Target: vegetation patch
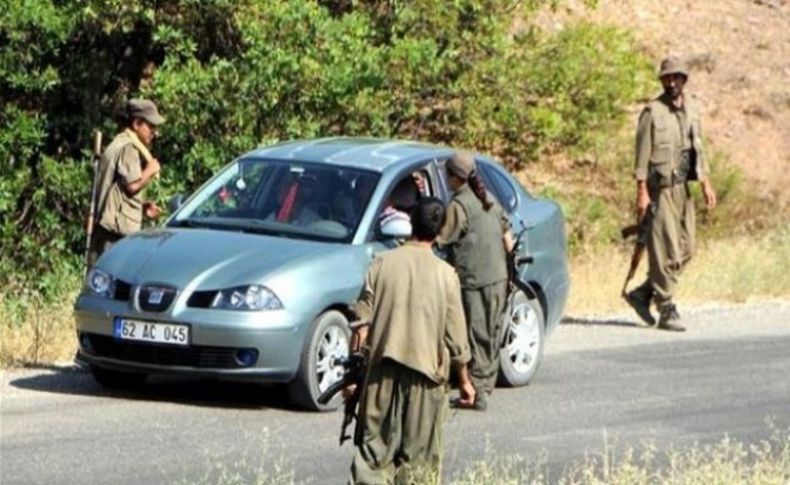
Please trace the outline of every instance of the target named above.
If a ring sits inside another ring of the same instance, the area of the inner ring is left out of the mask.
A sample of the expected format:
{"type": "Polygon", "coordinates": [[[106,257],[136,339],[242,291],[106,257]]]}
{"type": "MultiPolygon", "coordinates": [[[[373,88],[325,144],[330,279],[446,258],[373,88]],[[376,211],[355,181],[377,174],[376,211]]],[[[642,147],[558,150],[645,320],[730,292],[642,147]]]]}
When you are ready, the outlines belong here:
{"type": "Polygon", "coordinates": [[[218,0],[195,2],[92,0],[85,2],[55,2],[51,0],[12,0],[0,14],[0,145],[0,287],[6,295],[22,296],[29,290],[62,296],[60,275],[79,270],[84,249],[83,225],[90,197],[91,171],[88,154],[94,129],[102,129],[106,142],[116,131],[117,112],[130,95],[155,98],[167,120],[154,151],[164,165],[161,179],[148,193],[163,206],[168,195],[190,192],[238,154],[279,140],[339,135],[406,138],[472,148],[498,156],[513,170],[527,167],[546,154],[582,152],[623,123],[624,107],[640,94],[649,67],[624,30],[579,23],[553,34],[529,27],[512,32],[513,18],[531,19],[543,1],[482,0],[390,2],[218,0]]]}
{"type": "MultiPolygon", "coordinates": [[[[548,456],[542,452],[533,460],[517,455],[504,455],[490,449],[482,460],[449,468],[446,462],[443,483],[451,485],[514,485],[529,484],[538,485],[552,483],[563,485],[645,485],[663,484],[676,485],[716,484],[739,485],[785,485],[790,479],[790,430],[779,430],[772,426],[771,436],[752,444],[746,444],[726,436],[717,443],[673,446],[664,451],[649,443],[636,447],[619,448],[606,444],[602,452],[590,455],[581,462],[571,464],[562,471],[554,473],[547,464],[548,456]]],[[[274,458],[265,444],[266,453],[243,459],[230,467],[213,460],[205,460],[214,465],[201,479],[176,482],[181,483],[228,485],[251,483],[259,485],[288,485],[321,483],[312,479],[297,481],[288,460],[274,458]]],[[[431,472],[424,474],[431,479],[418,478],[417,483],[428,485],[440,483],[431,472]]]]}

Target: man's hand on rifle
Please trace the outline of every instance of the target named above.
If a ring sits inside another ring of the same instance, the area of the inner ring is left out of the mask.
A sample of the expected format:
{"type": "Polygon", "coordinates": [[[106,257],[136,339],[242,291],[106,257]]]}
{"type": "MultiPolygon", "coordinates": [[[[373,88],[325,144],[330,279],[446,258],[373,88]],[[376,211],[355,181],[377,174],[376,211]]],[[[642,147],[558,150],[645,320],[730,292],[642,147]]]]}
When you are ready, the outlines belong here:
{"type": "Polygon", "coordinates": [[[637,200],[636,202],[638,219],[641,219],[646,213],[651,202],[650,196],[648,191],[646,181],[637,181],[637,200]]]}
{"type": "Polygon", "coordinates": [[[352,398],[357,390],[357,384],[352,383],[342,387],[341,394],[344,404],[348,399],[352,398]]]}
{"type": "Polygon", "coordinates": [[[154,178],[160,174],[161,168],[160,162],[156,158],[151,158],[146,161],[145,166],[143,170],[143,177],[147,180],[154,178]]]}
{"type": "MultiPolygon", "coordinates": [[[[351,354],[354,354],[362,352],[368,336],[370,326],[362,321],[351,322],[352,334],[349,345],[349,350],[351,354]]],[[[353,398],[358,389],[358,384],[351,382],[342,387],[341,393],[344,403],[350,399],[353,398]]]]}

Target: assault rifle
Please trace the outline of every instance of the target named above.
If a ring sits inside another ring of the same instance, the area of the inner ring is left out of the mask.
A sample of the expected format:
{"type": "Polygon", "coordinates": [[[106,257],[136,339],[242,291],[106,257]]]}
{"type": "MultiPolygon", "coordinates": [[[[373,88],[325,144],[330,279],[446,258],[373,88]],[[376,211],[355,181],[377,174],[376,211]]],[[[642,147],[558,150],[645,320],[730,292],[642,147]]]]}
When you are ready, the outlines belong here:
{"type": "Polygon", "coordinates": [[[351,439],[351,435],[347,434],[347,428],[353,420],[357,419],[357,408],[364,382],[367,365],[367,360],[364,354],[360,352],[356,352],[346,357],[336,358],[332,365],[341,365],[346,371],[342,378],[328,387],[317,399],[320,404],[325,405],[339,392],[345,387],[351,385],[356,385],[351,395],[347,397],[344,403],[344,416],[341,428],[339,443],[341,445],[347,440],[351,439]]]}
{"type": "Polygon", "coordinates": [[[508,280],[510,283],[508,286],[508,295],[512,294],[516,289],[520,290],[529,298],[536,298],[537,296],[532,288],[521,280],[518,269],[523,265],[534,263],[534,256],[525,253],[524,247],[526,243],[524,239],[525,235],[532,227],[525,225],[523,221],[519,221],[521,225],[521,228],[515,237],[514,245],[511,251],[506,254],[506,259],[508,274],[508,280]]]}
{"type": "Polygon", "coordinates": [[[96,215],[95,210],[98,186],[98,182],[99,172],[98,168],[102,154],[102,131],[96,131],[94,135],[91,165],[93,169],[93,176],[91,188],[91,196],[88,216],[86,222],[86,244],[84,257],[86,264],[86,273],[90,270],[89,265],[91,247],[96,215]]]}
{"type": "Polygon", "coordinates": [[[651,203],[644,215],[640,219],[638,223],[633,225],[627,226],[621,229],[621,235],[623,239],[627,239],[632,236],[636,236],[636,240],[628,273],[624,282],[621,294],[624,298],[626,295],[626,289],[629,282],[633,277],[639,265],[645,251],[647,240],[647,236],[646,232],[649,218],[651,218],[655,206],[651,203]]]}

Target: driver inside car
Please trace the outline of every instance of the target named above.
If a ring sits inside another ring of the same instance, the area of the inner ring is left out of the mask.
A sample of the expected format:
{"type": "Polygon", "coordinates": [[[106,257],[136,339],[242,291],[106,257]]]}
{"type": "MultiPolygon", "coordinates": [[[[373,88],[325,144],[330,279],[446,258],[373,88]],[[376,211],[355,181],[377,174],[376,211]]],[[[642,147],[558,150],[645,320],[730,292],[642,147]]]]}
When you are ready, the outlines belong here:
{"type": "Polygon", "coordinates": [[[277,208],[266,216],[266,220],[281,222],[301,226],[305,226],[324,219],[321,214],[323,204],[320,200],[319,187],[317,180],[312,176],[302,176],[290,182],[284,182],[278,187],[277,202],[277,208]]]}

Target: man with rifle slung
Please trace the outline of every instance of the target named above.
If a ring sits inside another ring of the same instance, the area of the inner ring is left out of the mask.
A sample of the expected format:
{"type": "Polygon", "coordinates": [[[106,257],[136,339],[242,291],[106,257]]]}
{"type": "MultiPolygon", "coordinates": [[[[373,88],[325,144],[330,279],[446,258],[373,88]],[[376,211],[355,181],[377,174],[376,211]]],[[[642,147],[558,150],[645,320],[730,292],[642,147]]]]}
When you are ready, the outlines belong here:
{"type": "MultiPolygon", "coordinates": [[[[659,76],[664,93],[649,103],[641,113],[637,128],[635,174],[637,185],[637,209],[640,221],[640,243],[646,245],[649,264],[648,278],[639,287],[625,294],[626,300],[648,325],[656,325],[650,310],[651,303],[655,303],[659,311],[658,329],[684,332],[674,301],[674,296],[679,276],[693,255],[695,238],[695,210],[688,183],[693,180],[700,181],[706,206],[711,210],[716,204],[716,195],[708,178],[708,167],[702,151],[702,137],[699,112],[683,92],[689,74],[687,65],[678,58],[670,57],[661,62],[659,76]]],[[[632,263],[633,270],[638,263],[639,249],[638,245],[632,263]]]]}
{"type": "Polygon", "coordinates": [[[130,99],[126,107],[126,128],[113,139],[100,158],[95,176],[91,214],[96,214],[97,225],[88,219],[88,267],[92,266],[103,252],[124,236],[141,230],[143,217],[152,218],[158,217],[160,210],[155,203],[144,201],[144,190],[160,171],[159,161],[152,156],[149,149],[157,135],[157,127],[164,122],[164,118],[160,115],[156,106],[152,101],[143,99],[130,99]]]}
{"type": "MultiPolygon", "coordinates": [[[[433,483],[428,479],[440,473],[443,426],[448,406],[450,368],[458,375],[461,399],[470,404],[474,402],[475,392],[466,366],[471,357],[458,277],[454,269],[433,253],[432,245],[444,222],[445,212],[444,204],[436,198],[423,198],[418,201],[411,214],[413,238],[402,246],[382,254],[374,260],[366,276],[363,288],[354,310],[361,323],[354,331],[351,352],[364,350],[369,361],[362,390],[354,443],[357,447],[351,468],[350,483],[433,483]]],[[[343,390],[345,396],[351,396],[355,390],[352,385],[343,390]]]]}

